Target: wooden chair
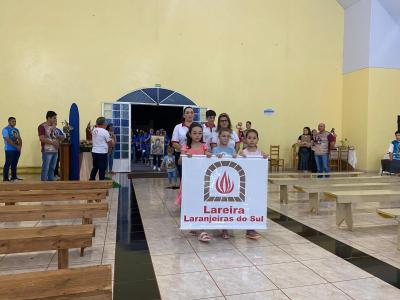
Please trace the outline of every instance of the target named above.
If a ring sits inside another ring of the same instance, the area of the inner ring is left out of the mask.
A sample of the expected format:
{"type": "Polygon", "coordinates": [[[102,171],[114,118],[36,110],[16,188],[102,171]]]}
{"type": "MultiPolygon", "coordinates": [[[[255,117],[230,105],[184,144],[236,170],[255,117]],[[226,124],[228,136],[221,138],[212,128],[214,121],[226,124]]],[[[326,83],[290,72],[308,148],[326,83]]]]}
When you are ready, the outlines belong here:
{"type": "Polygon", "coordinates": [[[339,156],[340,170],[344,170],[345,169],[348,173],[349,169],[349,152],[350,148],[348,145],[347,147],[343,147],[339,148],[339,156]]]}
{"type": "Polygon", "coordinates": [[[49,299],[60,300],[73,299],[112,300],[112,270],[111,265],[99,265],[94,266],[57,270],[13,274],[0,276],[0,299],[7,300],[20,300],[49,299]]]}
{"type": "Polygon", "coordinates": [[[330,150],[329,161],[330,168],[331,170],[335,170],[339,172],[340,170],[340,159],[339,150],[335,149],[330,150]]]}
{"type": "Polygon", "coordinates": [[[280,145],[270,145],[270,153],[269,170],[272,171],[272,168],[275,167],[277,172],[279,172],[279,168],[282,168],[282,172],[284,169],[284,159],[281,159],[280,156],[280,145]]]}

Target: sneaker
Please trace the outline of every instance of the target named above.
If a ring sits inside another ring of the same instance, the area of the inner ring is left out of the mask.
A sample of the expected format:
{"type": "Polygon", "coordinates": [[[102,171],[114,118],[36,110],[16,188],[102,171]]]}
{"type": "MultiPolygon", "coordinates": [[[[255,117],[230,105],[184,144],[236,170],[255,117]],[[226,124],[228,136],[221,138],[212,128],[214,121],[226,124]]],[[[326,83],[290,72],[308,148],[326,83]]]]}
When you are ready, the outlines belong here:
{"type": "Polygon", "coordinates": [[[156,166],[153,166],[153,170],[156,170],[156,166]]]}
{"type": "Polygon", "coordinates": [[[161,172],[161,168],[158,168],[158,171],[161,172]]]}
{"type": "Polygon", "coordinates": [[[16,181],[22,181],[23,179],[22,178],[18,178],[18,177],[11,180],[16,181]]]}

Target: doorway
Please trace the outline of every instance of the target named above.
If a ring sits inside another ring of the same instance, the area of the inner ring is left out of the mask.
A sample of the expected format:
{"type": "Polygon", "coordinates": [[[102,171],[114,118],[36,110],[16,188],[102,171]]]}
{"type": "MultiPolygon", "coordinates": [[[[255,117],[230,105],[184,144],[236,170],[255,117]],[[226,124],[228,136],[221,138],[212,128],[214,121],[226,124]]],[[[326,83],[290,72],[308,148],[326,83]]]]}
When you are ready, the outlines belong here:
{"type": "Polygon", "coordinates": [[[146,105],[132,104],[131,113],[131,127],[134,131],[136,129],[148,131],[151,127],[155,130],[162,129],[166,130],[168,136],[172,138],[172,133],[174,128],[181,120],[183,112],[183,107],[179,106],[166,106],[146,105]]]}

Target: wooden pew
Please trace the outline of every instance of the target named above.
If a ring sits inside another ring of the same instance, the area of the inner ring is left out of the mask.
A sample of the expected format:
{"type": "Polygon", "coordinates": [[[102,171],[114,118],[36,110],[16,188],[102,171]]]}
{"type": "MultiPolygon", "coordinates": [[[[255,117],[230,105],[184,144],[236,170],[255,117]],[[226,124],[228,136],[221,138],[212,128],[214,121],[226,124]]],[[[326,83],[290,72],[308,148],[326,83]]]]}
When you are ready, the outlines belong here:
{"type": "Polygon", "coordinates": [[[336,201],[336,223],[338,227],[344,220],[349,230],[353,230],[352,203],[379,202],[400,201],[400,190],[397,191],[393,190],[357,190],[353,191],[346,191],[324,192],[325,197],[336,201]]]}
{"type": "Polygon", "coordinates": [[[33,300],[40,299],[65,300],[69,299],[82,300],[112,300],[112,270],[111,265],[99,265],[93,266],[67,269],[36,272],[23,273],[0,276],[0,299],[5,300],[33,300]]]}
{"type": "MultiPolygon", "coordinates": [[[[312,173],[292,172],[288,172],[286,173],[269,173],[269,178],[286,178],[284,177],[292,178],[290,177],[297,178],[313,178],[326,175],[326,173],[312,173]]],[[[354,177],[362,175],[365,175],[365,172],[362,172],[355,171],[351,172],[332,172],[328,174],[332,177],[343,177],[347,176],[350,177],[354,177]]]]}
{"type": "Polygon", "coordinates": [[[10,228],[0,229],[0,254],[18,253],[40,251],[57,250],[58,254],[58,268],[63,269],[68,267],[69,256],[68,251],[71,248],[81,248],[90,247],[92,244],[92,237],[94,233],[94,225],[89,224],[85,225],[63,225],[40,227],[34,227],[28,228],[24,227],[20,228],[10,228]]]}
{"type": "Polygon", "coordinates": [[[24,221],[47,220],[57,220],[66,219],[83,218],[83,224],[92,224],[92,219],[106,217],[108,210],[108,203],[92,203],[90,204],[55,205],[29,205],[7,206],[0,206],[0,222],[13,222],[24,221]]]}
{"type": "Polygon", "coordinates": [[[0,182],[0,191],[14,191],[45,190],[75,190],[98,189],[111,189],[114,181],[108,180],[102,181],[48,181],[44,182],[40,181],[33,181],[11,182],[0,182]]]}
{"type": "Polygon", "coordinates": [[[364,190],[379,190],[377,189],[395,190],[400,189],[400,185],[393,183],[377,183],[352,183],[334,184],[324,183],[307,185],[309,184],[295,185],[293,186],[297,191],[306,193],[309,195],[310,207],[310,212],[314,212],[318,215],[319,211],[320,195],[326,191],[339,191],[364,190]]]}
{"type": "Polygon", "coordinates": [[[39,190],[17,191],[0,191],[0,203],[14,204],[18,202],[33,202],[56,201],[68,201],[77,200],[100,201],[105,199],[107,195],[107,190],[103,189],[89,189],[85,190],[39,190]]]}
{"type": "Polygon", "coordinates": [[[400,208],[391,208],[385,209],[381,208],[383,209],[377,209],[378,214],[386,218],[393,218],[398,221],[398,234],[397,245],[397,249],[400,250],[400,208]]]}
{"type": "Polygon", "coordinates": [[[359,176],[360,177],[353,177],[317,178],[306,179],[302,178],[269,178],[268,181],[273,184],[280,185],[280,202],[288,204],[288,186],[307,184],[312,185],[312,184],[317,185],[323,183],[331,184],[350,183],[360,183],[383,182],[391,183],[394,182],[400,182],[400,177],[378,176],[367,176],[363,177],[359,176]]]}
{"type": "MultiPolygon", "coordinates": [[[[0,206],[0,222],[13,222],[24,221],[47,220],[56,220],[65,219],[82,218],[82,224],[93,224],[93,218],[97,218],[106,217],[108,212],[108,203],[92,203],[90,204],[82,204],[60,205],[36,205],[0,206]]],[[[84,247],[82,247],[80,255],[84,256],[84,247]]]]}

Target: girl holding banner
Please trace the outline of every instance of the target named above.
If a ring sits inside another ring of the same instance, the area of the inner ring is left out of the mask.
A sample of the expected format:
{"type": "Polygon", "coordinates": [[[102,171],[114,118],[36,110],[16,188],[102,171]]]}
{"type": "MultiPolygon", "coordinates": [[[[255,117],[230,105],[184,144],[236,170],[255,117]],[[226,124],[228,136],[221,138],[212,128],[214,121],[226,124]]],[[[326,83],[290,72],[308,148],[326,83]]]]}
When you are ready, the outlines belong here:
{"type": "MultiPolygon", "coordinates": [[[[202,126],[197,123],[192,123],[189,128],[186,137],[186,144],[181,147],[181,154],[186,155],[190,157],[193,155],[206,155],[207,157],[211,157],[211,153],[209,152],[207,147],[205,143],[203,143],[203,135],[202,126]]],[[[204,242],[208,242],[211,240],[211,236],[205,231],[202,231],[198,236],[198,240],[204,242]]],[[[182,200],[182,192],[180,187],[177,195],[176,204],[180,205],[182,200]]],[[[177,164],[182,165],[182,158],[180,157],[177,164]]],[[[197,234],[196,231],[191,231],[192,234],[197,234]]]]}
{"type": "MultiPolygon", "coordinates": [[[[250,129],[246,131],[245,138],[244,136],[247,146],[247,147],[240,152],[240,155],[244,157],[251,156],[263,156],[266,160],[268,157],[268,155],[259,149],[258,150],[257,144],[259,140],[258,133],[255,129],[250,129]]],[[[250,239],[259,239],[261,235],[254,230],[247,230],[246,233],[246,237],[250,239]]]]}

